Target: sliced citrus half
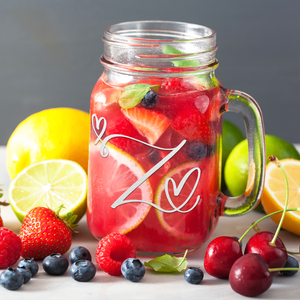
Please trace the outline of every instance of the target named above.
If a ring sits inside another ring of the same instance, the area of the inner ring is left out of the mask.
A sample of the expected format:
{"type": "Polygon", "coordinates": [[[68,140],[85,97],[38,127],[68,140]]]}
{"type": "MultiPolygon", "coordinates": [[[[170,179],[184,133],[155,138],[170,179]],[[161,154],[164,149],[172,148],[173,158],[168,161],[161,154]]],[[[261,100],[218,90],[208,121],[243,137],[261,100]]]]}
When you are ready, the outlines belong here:
{"type": "MultiPolygon", "coordinates": [[[[279,167],[272,163],[268,163],[266,170],[265,185],[261,199],[262,204],[264,209],[267,214],[284,209],[286,197],[286,186],[284,177],[279,167]]],[[[300,161],[293,159],[284,159],[279,161],[286,172],[289,188],[288,208],[300,207],[300,161]]],[[[283,228],[297,235],[300,235],[300,212],[287,212],[282,225],[283,228]]],[[[271,217],[274,222],[279,223],[282,214],[277,214],[271,217]]]]}
{"type": "Polygon", "coordinates": [[[195,162],[187,162],[176,167],[168,172],[161,181],[156,192],[155,199],[155,204],[159,207],[164,210],[156,209],[157,216],[162,226],[170,233],[176,237],[182,239],[192,239],[196,237],[201,229],[197,225],[199,222],[199,217],[201,220],[201,210],[203,203],[202,199],[200,196],[200,188],[199,181],[201,174],[199,167],[199,163],[195,162]],[[174,212],[174,208],[179,209],[174,212]]]}
{"type": "Polygon", "coordinates": [[[48,207],[55,211],[63,203],[64,207],[61,211],[61,217],[70,212],[77,215],[76,223],[78,222],[84,214],[86,210],[87,182],[87,175],[84,169],[77,163],[69,160],[55,159],[51,159],[32,164],[24,169],[11,181],[8,192],[9,201],[13,210],[20,221],[23,222],[24,217],[30,209],[39,206],[48,207]]]}
{"type": "Polygon", "coordinates": [[[94,235],[98,237],[102,237],[113,232],[118,232],[124,234],[137,227],[144,219],[148,213],[151,207],[149,204],[143,203],[141,201],[153,203],[153,194],[149,179],[142,182],[136,183],[146,172],[135,158],[113,145],[109,143],[105,145],[108,152],[107,157],[102,157],[100,153],[100,142],[97,146],[91,145],[89,168],[89,188],[87,216],[89,228],[94,235]],[[136,184],[135,188],[128,196],[124,198],[121,204],[112,209],[112,205],[134,184],[136,184]]]}

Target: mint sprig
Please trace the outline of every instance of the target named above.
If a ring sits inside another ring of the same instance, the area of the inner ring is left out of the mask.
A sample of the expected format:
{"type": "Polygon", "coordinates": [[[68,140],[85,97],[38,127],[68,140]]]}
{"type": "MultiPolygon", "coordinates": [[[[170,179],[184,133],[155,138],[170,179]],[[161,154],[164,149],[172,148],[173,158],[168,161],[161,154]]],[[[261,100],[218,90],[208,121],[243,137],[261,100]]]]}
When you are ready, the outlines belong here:
{"type": "Polygon", "coordinates": [[[132,84],[132,85],[125,86],[123,91],[119,100],[119,105],[123,108],[127,109],[132,108],[138,105],[142,100],[147,93],[148,91],[157,89],[160,85],[139,84],[132,84]]]}
{"type": "MultiPolygon", "coordinates": [[[[175,67],[199,67],[200,65],[198,61],[196,60],[182,60],[174,61],[176,60],[172,61],[172,62],[175,67]]],[[[166,45],[162,50],[163,54],[168,55],[182,55],[187,54],[169,45],[166,45]]]]}
{"type": "Polygon", "coordinates": [[[186,269],[188,265],[188,263],[186,259],[186,256],[188,251],[187,249],[183,257],[174,257],[167,254],[164,255],[151,260],[148,262],[144,262],[145,266],[153,269],[158,272],[170,273],[171,272],[180,272],[186,269]]]}
{"type": "MultiPolygon", "coordinates": [[[[194,77],[198,84],[199,84],[205,87],[205,88],[209,88],[213,86],[213,85],[217,86],[219,84],[218,83],[215,77],[209,78],[209,73],[207,73],[203,74],[195,75],[194,77]]],[[[200,66],[200,64],[197,60],[189,59],[184,59],[180,60],[173,60],[171,61],[174,66],[178,68],[188,68],[195,67],[195,68],[200,66]]],[[[180,56],[178,57],[174,57],[174,59],[179,58],[185,58],[186,56],[179,57],[181,56],[179,55],[184,55],[188,54],[169,45],[166,45],[162,50],[163,54],[172,56],[180,56]]]]}

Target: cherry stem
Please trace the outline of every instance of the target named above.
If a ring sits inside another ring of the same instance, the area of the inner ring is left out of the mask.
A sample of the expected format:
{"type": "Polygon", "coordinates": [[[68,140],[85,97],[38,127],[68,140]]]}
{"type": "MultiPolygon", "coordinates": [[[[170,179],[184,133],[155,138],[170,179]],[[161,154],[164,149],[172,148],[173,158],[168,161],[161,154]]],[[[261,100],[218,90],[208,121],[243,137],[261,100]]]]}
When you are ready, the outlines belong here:
{"type": "Polygon", "coordinates": [[[300,252],[297,252],[287,251],[287,253],[292,254],[300,254],[300,252]]]}
{"type": "Polygon", "coordinates": [[[299,271],[300,269],[300,268],[291,268],[288,267],[284,268],[272,268],[268,269],[270,273],[271,272],[284,271],[299,271]]]}
{"type": "MultiPolygon", "coordinates": [[[[264,216],[252,224],[240,238],[238,241],[240,243],[242,240],[252,228],[253,228],[260,222],[269,217],[279,213],[283,213],[284,211],[285,210],[281,210],[274,212],[264,216]]],[[[285,211],[296,211],[300,212],[300,207],[295,207],[297,208],[290,208],[285,211]]]]}
{"type": "Polygon", "coordinates": [[[279,167],[283,174],[285,180],[286,188],[286,197],[284,209],[279,223],[276,231],[272,240],[269,244],[272,246],[275,246],[275,243],[280,230],[287,210],[289,195],[289,187],[287,177],[284,169],[277,158],[274,155],[270,157],[269,156],[269,160],[274,163],[277,167],[279,167]]]}

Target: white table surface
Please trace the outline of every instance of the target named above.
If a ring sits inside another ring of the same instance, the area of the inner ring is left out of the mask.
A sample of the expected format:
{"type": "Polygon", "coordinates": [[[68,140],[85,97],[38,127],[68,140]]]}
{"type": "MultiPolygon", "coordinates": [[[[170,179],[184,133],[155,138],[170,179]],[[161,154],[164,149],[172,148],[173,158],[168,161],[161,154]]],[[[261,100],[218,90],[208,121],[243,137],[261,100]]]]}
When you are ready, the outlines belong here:
{"type": "MultiPolygon", "coordinates": [[[[197,285],[188,284],[184,279],[183,274],[158,274],[148,268],[142,281],[135,283],[130,282],[121,276],[116,277],[107,275],[97,267],[97,273],[91,282],[81,283],[73,280],[68,271],[63,275],[56,277],[47,275],[43,270],[41,260],[39,264],[40,270],[36,276],[16,291],[9,291],[0,286],[0,299],[20,299],[25,300],[40,299],[44,300],[51,299],[83,299],[88,297],[88,299],[139,300],[153,299],[172,300],[182,299],[186,300],[201,299],[244,299],[246,298],[234,292],[230,286],[228,280],[217,279],[208,275],[203,268],[203,258],[208,241],[201,249],[187,256],[189,266],[199,266],[204,272],[204,278],[201,284],[197,285]]],[[[271,288],[256,298],[263,299],[300,299],[300,272],[291,277],[275,276],[271,288]]],[[[217,227],[210,240],[221,235],[227,235],[240,237],[251,224],[263,215],[257,212],[252,212],[240,217],[233,218],[221,217],[217,227]]],[[[98,242],[89,232],[85,217],[83,217],[78,226],[79,233],[73,235],[73,243],[71,248],[81,245],[89,249],[92,255],[92,259],[95,264],[95,253],[98,242]]],[[[5,226],[18,234],[21,225],[9,205],[8,207],[1,207],[1,214],[5,226]]],[[[0,145],[0,182],[5,191],[3,199],[7,199],[7,189],[10,181],[5,164],[5,147],[0,145]]],[[[299,251],[300,237],[282,230],[279,235],[289,251],[299,251]]],[[[259,224],[262,230],[276,231],[276,225],[269,218],[259,224]]],[[[249,238],[255,232],[251,232],[243,241],[243,247],[249,238]]],[[[300,255],[295,256],[300,262],[300,255]]],[[[139,258],[143,261],[151,259],[139,258]]],[[[296,148],[300,151],[300,144],[296,148]]],[[[68,251],[65,256],[68,257],[68,251]]]]}

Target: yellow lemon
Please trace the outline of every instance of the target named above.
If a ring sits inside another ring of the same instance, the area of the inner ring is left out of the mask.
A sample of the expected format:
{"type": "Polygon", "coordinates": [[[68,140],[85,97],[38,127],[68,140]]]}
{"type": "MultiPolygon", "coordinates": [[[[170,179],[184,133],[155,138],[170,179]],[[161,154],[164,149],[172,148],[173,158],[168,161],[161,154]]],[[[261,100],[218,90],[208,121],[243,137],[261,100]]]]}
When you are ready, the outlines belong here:
{"type": "MultiPolygon", "coordinates": [[[[284,177],[279,167],[272,163],[269,163],[266,168],[266,172],[265,185],[261,199],[262,206],[267,214],[284,209],[286,197],[286,186],[284,177]]],[[[293,159],[284,159],[279,161],[284,169],[287,177],[289,188],[288,208],[300,207],[300,161],[293,159]]],[[[286,213],[282,226],[285,229],[297,235],[300,235],[300,212],[291,211],[286,213]]],[[[274,222],[279,223],[282,214],[277,214],[271,217],[274,222]]]]}
{"type": "Polygon", "coordinates": [[[7,144],[7,153],[6,162],[9,175],[13,179],[18,173],[31,164],[45,160],[52,159],[65,159],[74,161],[81,165],[87,173],[88,159],[89,131],[89,114],[83,111],[71,108],[52,108],[41,111],[30,116],[20,123],[16,128],[10,137],[7,144]]]}

